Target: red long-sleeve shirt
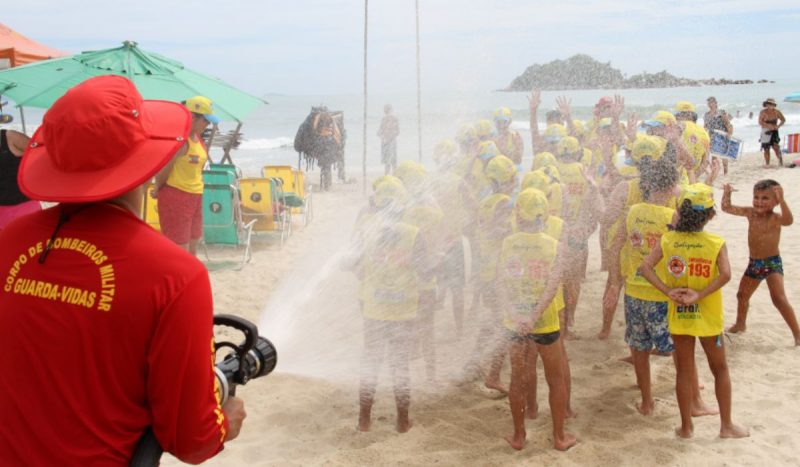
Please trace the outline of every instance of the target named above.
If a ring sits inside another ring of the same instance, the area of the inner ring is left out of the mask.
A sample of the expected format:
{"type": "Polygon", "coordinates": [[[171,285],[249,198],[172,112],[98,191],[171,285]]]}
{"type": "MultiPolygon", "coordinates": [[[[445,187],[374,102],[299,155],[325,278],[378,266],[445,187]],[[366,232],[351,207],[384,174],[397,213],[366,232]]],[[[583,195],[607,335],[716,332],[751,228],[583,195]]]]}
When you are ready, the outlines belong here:
{"type": "Polygon", "coordinates": [[[213,363],[212,299],[208,274],[201,263],[124,209],[101,202],[79,209],[60,229],[43,265],[38,261],[59,219],[60,206],[19,219],[0,232],[0,341],[3,347],[0,357],[0,465],[127,465],[143,430],[150,425],[164,450],[187,462],[199,463],[221,451],[227,425],[216,396],[213,363]]]}

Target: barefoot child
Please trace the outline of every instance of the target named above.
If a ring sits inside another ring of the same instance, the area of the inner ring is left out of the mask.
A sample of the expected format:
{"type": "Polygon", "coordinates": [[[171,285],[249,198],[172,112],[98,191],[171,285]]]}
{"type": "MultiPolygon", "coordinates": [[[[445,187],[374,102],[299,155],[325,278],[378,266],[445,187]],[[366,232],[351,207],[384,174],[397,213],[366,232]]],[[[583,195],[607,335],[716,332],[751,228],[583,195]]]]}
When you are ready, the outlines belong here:
{"type": "Polygon", "coordinates": [[[373,200],[376,210],[373,227],[366,233],[363,244],[363,253],[356,268],[362,281],[360,295],[362,305],[364,340],[360,394],[360,410],[358,427],[359,431],[369,431],[371,424],[371,413],[380,366],[387,352],[394,381],[394,391],[397,409],[396,431],[403,433],[412,428],[408,413],[410,402],[409,356],[419,299],[418,281],[429,278],[426,249],[418,228],[401,222],[406,193],[401,181],[394,177],[388,176],[376,186],[373,200]]]}
{"type": "Polygon", "coordinates": [[[753,191],[753,207],[739,207],[731,204],[731,193],[735,191],[731,185],[725,184],[721,210],[729,214],[746,217],[749,223],[748,240],[750,260],[739,285],[737,296],[738,302],[736,323],[727,331],[731,333],[746,331],[746,321],[750,298],[765,278],[773,302],[792,332],[796,346],[800,345],[800,330],[794,311],[785,294],[782,262],[779,250],[779,244],[782,226],[790,226],[793,222],[793,215],[783,196],[783,189],[775,180],[761,180],[755,184],[753,191]],[[773,212],[774,206],[780,206],[781,214],[773,212]]]}
{"type": "Polygon", "coordinates": [[[631,350],[637,382],[642,398],[637,410],[644,415],[652,414],[655,403],[652,396],[650,372],[650,354],[653,349],[661,353],[672,353],[673,345],[667,322],[668,299],[637,272],[642,261],[667,230],[675,212],[674,188],[677,183],[679,175],[674,163],[663,158],[665,146],[655,137],[645,136],[637,140],[633,147],[633,157],[641,174],[636,182],[642,201],[629,208],[624,224],[620,228],[625,232],[621,269],[625,284],[624,304],[626,329],[625,340],[631,350]]]}
{"type": "Polygon", "coordinates": [[[721,418],[720,436],[724,438],[737,438],[749,436],[749,429],[734,424],[731,419],[732,389],[722,336],[723,328],[723,315],[721,287],[730,280],[730,268],[725,241],[720,237],[702,230],[715,213],[712,188],[703,184],[694,184],[683,187],[678,204],[678,218],[674,231],[665,233],[639,267],[640,274],[670,299],[668,313],[669,328],[673,339],[676,357],[676,390],[682,425],[676,429],[676,435],[687,439],[693,435],[692,406],[693,381],[696,372],[694,359],[696,337],[700,340],[715,380],[715,390],[721,418]],[[659,267],[659,275],[654,271],[659,267]]]}
{"type": "Polygon", "coordinates": [[[565,359],[560,333],[558,310],[554,299],[561,280],[562,271],[557,256],[561,257],[564,247],[559,248],[557,241],[543,232],[548,214],[548,204],[545,196],[537,190],[529,189],[519,194],[515,207],[516,221],[519,231],[505,238],[502,245],[498,269],[498,301],[504,313],[503,323],[510,341],[511,373],[509,400],[515,432],[505,439],[515,450],[523,449],[526,440],[525,421],[525,411],[531,375],[535,373],[536,354],[541,354],[549,390],[549,401],[552,415],[554,447],[559,450],[567,450],[577,442],[576,438],[564,429],[567,405],[564,372],[565,359]]]}

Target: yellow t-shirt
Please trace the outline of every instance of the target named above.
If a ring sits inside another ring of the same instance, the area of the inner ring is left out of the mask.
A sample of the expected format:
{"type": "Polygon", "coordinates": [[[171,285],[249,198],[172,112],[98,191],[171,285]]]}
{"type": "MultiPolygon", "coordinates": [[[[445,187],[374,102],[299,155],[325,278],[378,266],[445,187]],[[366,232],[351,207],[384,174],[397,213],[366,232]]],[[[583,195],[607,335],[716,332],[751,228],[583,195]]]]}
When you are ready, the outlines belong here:
{"type": "Polygon", "coordinates": [[[559,169],[563,185],[566,187],[566,192],[563,196],[563,201],[565,204],[564,220],[569,223],[574,221],[578,217],[588,183],[584,177],[582,172],[583,168],[582,164],[578,162],[560,164],[559,169]]]}
{"type": "MultiPolygon", "coordinates": [[[[443,217],[442,211],[434,203],[416,202],[404,211],[403,222],[418,228],[423,235],[428,246],[441,244],[435,238],[441,231],[440,227],[443,217]]],[[[435,275],[425,281],[418,281],[420,291],[426,291],[435,290],[437,284],[435,275]]]]}
{"type": "Polygon", "coordinates": [[[191,194],[202,194],[204,186],[202,176],[202,172],[208,158],[207,150],[202,140],[194,140],[191,136],[187,141],[188,147],[186,153],[178,158],[175,162],[167,180],[166,184],[172,187],[191,194]]]}
{"type": "Polygon", "coordinates": [[[479,245],[480,269],[480,276],[481,282],[486,283],[493,282],[496,276],[497,263],[503,238],[495,233],[498,229],[507,232],[511,231],[511,216],[497,220],[497,210],[503,206],[510,207],[512,200],[507,194],[495,193],[484,198],[479,205],[478,216],[478,229],[477,233],[479,245]]]}
{"type": "MultiPolygon", "coordinates": [[[[554,266],[558,241],[542,232],[536,233],[519,232],[504,238],[501,249],[499,274],[498,280],[502,280],[509,293],[509,309],[504,310],[503,325],[508,329],[516,332],[517,328],[514,321],[514,316],[529,317],[544,289],[554,266]]],[[[560,326],[555,298],[529,331],[533,334],[543,334],[558,331],[560,326]]]]}
{"type": "Polygon", "coordinates": [[[708,132],[702,127],[691,121],[686,121],[682,134],[682,138],[687,148],[693,159],[693,165],[692,169],[696,171],[709,151],[710,145],[710,138],[708,132]]]}
{"type": "MultiPolygon", "coordinates": [[[[626,239],[625,248],[628,253],[624,256],[625,261],[622,265],[622,272],[626,282],[625,294],[641,300],[665,302],[669,299],[638,273],[638,269],[644,259],[659,242],[662,235],[668,231],[668,225],[671,221],[675,210],[671,208],[647,203],[638,203],[631,207],[628,213],[626,221],[626,239]]],[[[656,266],[656,272],[661,270],[656,266]]],[[[659,276],[664,275],[659,272],[659,276]]]]}
{"type": "Polygon", "coordinates": [[[363,301],[362,314],[369,319],[385,321],[407,321],[415,318],[417,314],[419,293],[418,286],[418,278],[414,270],[413,259],[413,249],[419,233],[419,228],[399,222],[392,225],[386,225],[376,228],[366,240],[364,255],[364,273],[360,295],[363,301]]]}
{"type": "MultiPolygon", "coordinates": [[[[717,257],[725,242],[723,238],[707,232],[668,232],[662,235],[661,240],[664,262],[664,282],[670,288],[686,287],[699,291],[706,287],[719,273],[717,265],[717,257]]],[[[670,300],[668,314],[670,334],[697,336],[702,337],[720,335],[723,330],[723,309],[721,288],[694,304],[687,306],[679,306],[670,300]]]]}

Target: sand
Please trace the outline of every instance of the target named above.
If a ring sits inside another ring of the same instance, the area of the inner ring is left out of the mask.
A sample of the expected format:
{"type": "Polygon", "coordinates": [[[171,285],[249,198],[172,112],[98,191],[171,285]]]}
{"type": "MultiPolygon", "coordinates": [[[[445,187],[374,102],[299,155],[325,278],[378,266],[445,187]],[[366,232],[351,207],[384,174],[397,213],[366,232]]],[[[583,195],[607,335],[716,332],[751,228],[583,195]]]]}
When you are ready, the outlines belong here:
{"type": "MultiPolygon", "coordinates": [[[[672,429],[680,422],[674,391],[674,367],[670,358],[652,357],[652,376],[656,410],[650,418],[640,415],[634,406],[639,397],[632,366],[617,360],[628,353],[623,340],[624,318],[620,301],[610,339],[601,342],[595,338],[601,322],[600,303],[606,274],[600,272],[596,237],[591,240],[590,264],[577,312],[577,340],[567,342],[573,377],[573,406],[580,415],[566,425],[580,443],[566,453],[553,451],[546,384],[539,368],[539,419],[527,421],[527,446],[520,452],[512,450],[502,438],[512,431],[508,402],[475,384],[451,385],[475,341],[472,333],[457,341],[450,311],[436,311],[436,337],[442,384],[432,387],[424,382],[423,360],[417,351],[412,362],[412,430],[403,436],[394,431],[394,406],[388,372],[381,373],[371,433],[355,431],[358,410],[357,391],[362,334],[355,293],[358,285],[352,274],[338,267],[357,212],[365,202],[359,184],[335,184],[332,192],[314,194],[315,218],[306,228],[298,228],[283,249],[267,239],[258,239],[252,261],[242,271],[220,270],[211,272],[216,312],[237,314],[260,324],[261,334],[273,340],[280,356],[276,371],[239,389],[249,414],[241,435],[207,465],[530,465],[537,463],[564,465],[797,465],[800,448],[800,365],[800,349],[794,347],[790,332],[771,302],[765,283],[752,298],[747,333],[731,336],[727,348],[733,388],[733,420],[750,427],[751,438],[726,441],[718,437],[719,417],[695,418],[695,437],[691,440],[677,440],[672,429]]],[[[733,195],[734,204],[749,206],[752,184],[760,178],[774,178],[784,186],[788,203],[800,212],[800,190],[795,189],[800,169],[763,169],[761,155],[749,154],[716,182],[716,198],[719,205],[722,183],[731,183],[740,190],[733,195]]],[[[737,283],[748,261],[746,219],[720,213],[707,229],[726,237],[734,279],[723,289],[726,327],[735,321],[737,283]]],[[[783,231],[782,249],[789,301],[800,308],[800,294],[793,287],[800,278],[800,247],[796,225],[783,231]]],[[[704,400],[714,404],[713,381],[701,350],[697,353],[704,400]]],[[[164,465],[174,465],[178,462],[165,455],[164,465]]],[[[508,363],[502,377],[508,381],[508,363]]],[[[471,293],[466,293],[469,310],[471,293]]]]}

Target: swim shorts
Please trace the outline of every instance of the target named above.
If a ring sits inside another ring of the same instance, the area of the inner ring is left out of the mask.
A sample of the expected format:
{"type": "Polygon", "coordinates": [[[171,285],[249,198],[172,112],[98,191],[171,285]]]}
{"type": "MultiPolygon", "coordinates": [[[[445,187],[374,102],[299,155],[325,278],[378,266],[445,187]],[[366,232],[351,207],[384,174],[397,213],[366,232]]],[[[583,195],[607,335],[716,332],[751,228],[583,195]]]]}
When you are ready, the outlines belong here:
{"type": "Polygon", "coordinates": [[[197,240],[201,238],[203,233],[202,214],[202,194],[196,194],[188,193],[168,185],[164,185],[158,192],[158,205],[159,221],[162,233],[168,238],[179,245],[187,244],[192,240],[197,240]]]}
{"type": "Polygon", "coordinates": [[[744,273],[745,276],[759,281],[763,280],[772,273],[778,273],[783,275],[783,268],[781,256],[777,255],[762,259],[756,259],[750,258],[748,265],[744,273]]]}
{"type": "Polygon", "coordinates": [[[625,336],[626,343],[635,351],[648,352],[654,348],[659,352],[666,353],[673,351],[673,342],[670,335],[667,316],[668,308],[668,303],[644,300],[625,295],[624,302],[626,327],[625,336]]]}
{"type": "Polygon", "coordinates": [[[555,343],[559,339],[560,335],[560,330],[554,332],[538,334],[528,334],[523,336],[515,332],[509,331],[508,336],[510,341],[519,343],[524,341],[524,339],[528,339],[534,341],[538,345],[542,345],[546,346],[555,343]]]}

